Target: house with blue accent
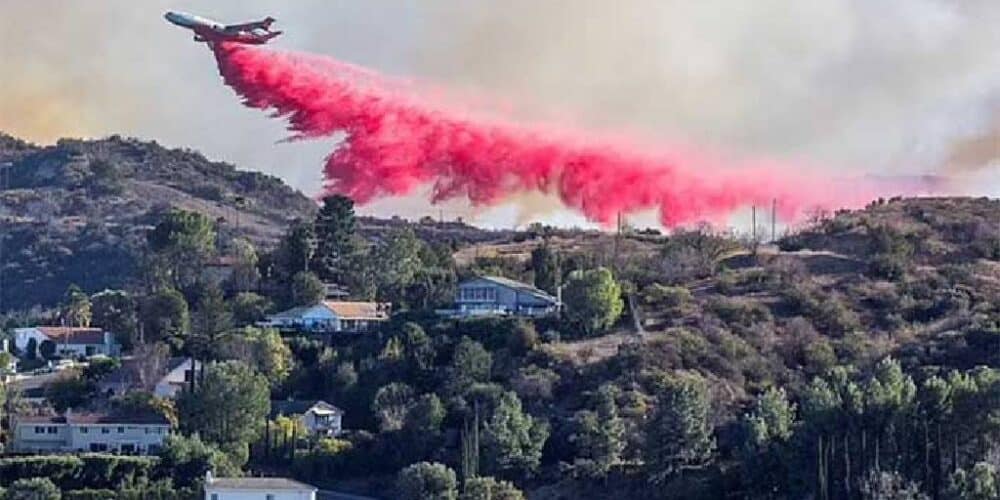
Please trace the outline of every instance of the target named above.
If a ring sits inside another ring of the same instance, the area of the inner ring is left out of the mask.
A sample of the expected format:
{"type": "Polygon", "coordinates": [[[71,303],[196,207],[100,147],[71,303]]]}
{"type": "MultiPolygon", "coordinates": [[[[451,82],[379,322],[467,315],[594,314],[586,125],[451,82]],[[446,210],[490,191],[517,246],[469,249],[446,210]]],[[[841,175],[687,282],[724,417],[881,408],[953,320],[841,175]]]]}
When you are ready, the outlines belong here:
{"type": "Polygon", "coordinates": [[[558,313],[561,303],[559,299],[536,287],[519,281],[497,276],[481,276],[461,282],[457,288],[453,308],[436,311],[442,315],[452,317],[504,316],[541,317],[558,313]]]}

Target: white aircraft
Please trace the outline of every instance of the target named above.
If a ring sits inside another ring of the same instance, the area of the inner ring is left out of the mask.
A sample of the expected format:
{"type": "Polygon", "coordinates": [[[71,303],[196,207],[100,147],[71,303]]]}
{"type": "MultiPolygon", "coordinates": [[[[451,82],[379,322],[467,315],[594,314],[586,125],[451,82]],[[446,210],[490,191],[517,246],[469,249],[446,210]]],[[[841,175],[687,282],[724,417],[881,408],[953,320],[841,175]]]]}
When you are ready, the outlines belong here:
{"type": "Polygon", "coordinates": [[[211,43],[220,42],[232,42],[257,45],[264,44],[281,34],[281,31],[271,31],[270,27],[276,20],[270,16],[260,21],[226,25],[213,20],[182,12],[171,11],[165,14],[165,19],[178,26],[189,29],[195,33],[194,41],[211,43]]]}

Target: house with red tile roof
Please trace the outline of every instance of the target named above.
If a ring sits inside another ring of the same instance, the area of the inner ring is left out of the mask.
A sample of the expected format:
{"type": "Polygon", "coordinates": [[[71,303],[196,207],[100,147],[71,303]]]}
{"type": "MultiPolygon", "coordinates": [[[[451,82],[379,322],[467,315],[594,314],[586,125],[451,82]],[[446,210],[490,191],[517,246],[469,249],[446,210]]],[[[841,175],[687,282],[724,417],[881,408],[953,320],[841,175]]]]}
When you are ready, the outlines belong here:
{"type": "Polygon", "coordinates": [[[380,323],[387,321],[390,315],[390,304],[374,302],[324,301],[314,305],[298,307],[268,316],[267,320],[259,325],[273,328],[311,333],[359,333],[371,330],[380,323]]]}
{"type": "Polygon", "coordinates": [[[88,357],[96,355],[114,356],[118,354],[118,347],[114,341],[113,333],[97,328],[50,326],[35,326],[37,327],[20,328],[14,329],[15,346],[19,352],[24,352],[33,339],[37,348],[45,341],[52,341],[56,347],[55,352],[61,355],[75,357],[88,357]]]}
{"type": "Polygon", "coordinates": [[[154,413],[115,413],[67,411],[64,415],[43,415],[21,414],[12,417],[12,431],[11,451],[22,453],[33,452],[115,452],[133,454],[153,454],[160,449],[171,428],[169,421],[162,415],[154,413]]]}

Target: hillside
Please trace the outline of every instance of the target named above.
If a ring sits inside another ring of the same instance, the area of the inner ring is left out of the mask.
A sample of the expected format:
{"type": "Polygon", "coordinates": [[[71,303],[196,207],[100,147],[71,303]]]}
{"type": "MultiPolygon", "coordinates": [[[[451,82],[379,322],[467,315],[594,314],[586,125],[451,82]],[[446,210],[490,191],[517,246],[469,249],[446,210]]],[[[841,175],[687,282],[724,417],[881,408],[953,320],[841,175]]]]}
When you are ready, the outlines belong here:
{"type": "MultiPolygon", "coordinates": [[[[189,149],[169,149],[153,142],[114,136],[99,140],[60,140],[54,146],[40,147],[0,133],[0,165],[7,165],[4,188],[0,196],[0,222],[5,233],[0,311],[52,305],[59,300],[69,284],[74,283],[91,292],[108,287],[122,287],[133,275],[145,242],[145,234],[166,210],[177,208],[199,212],[216,220],[220,243],[237,236],[251,240],[260,247],[268,248],[284,233],[291,220],[313,218],[316,208],[314,201],[273,176],[241,170],[228,163],[212,161],[189,149]]],[[[508,237],[508,235],[480,230],[459,222],[416,225],[419,236],[462,244],[508,237]]],[[[402,220],[386,220],[366,217],[358,219],[362,235],[376,237],[387,229],[407,223],[402,220]]]]}

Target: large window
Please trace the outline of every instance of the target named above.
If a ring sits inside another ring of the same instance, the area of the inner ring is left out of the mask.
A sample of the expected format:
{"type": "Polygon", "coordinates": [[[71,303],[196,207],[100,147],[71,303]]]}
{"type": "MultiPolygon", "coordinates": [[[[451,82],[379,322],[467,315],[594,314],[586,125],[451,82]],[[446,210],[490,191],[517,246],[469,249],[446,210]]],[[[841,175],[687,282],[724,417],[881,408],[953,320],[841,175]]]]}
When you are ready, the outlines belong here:
{"type": "Polygon", "coordinates": [[[35,426],[34,428],[34,432],[37,434],[44,434],[45,432],[45,427],[43,426],[35,426]]]}
{"type": "Polygon", "coordinates": [[[50,434],[55,434],[58,432],[58,428],[54,426],[51,426],[47,428],[47,433],[50,434]]]}
{"type": "Polygon", "coordinates": [[[459,289],[459,300],[463,302],[491,302],[496,301],[496,289],[493,287],[463,287],[459,289]]]}

